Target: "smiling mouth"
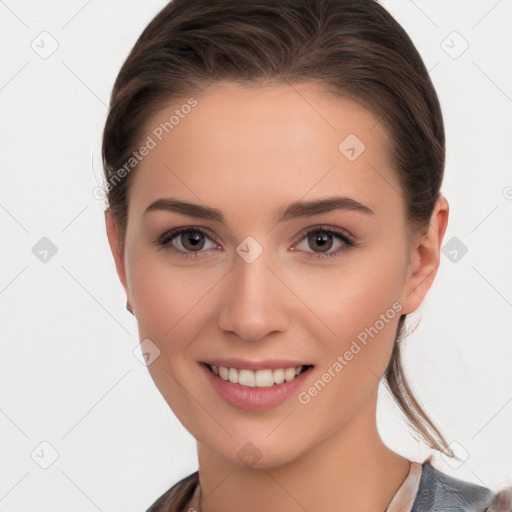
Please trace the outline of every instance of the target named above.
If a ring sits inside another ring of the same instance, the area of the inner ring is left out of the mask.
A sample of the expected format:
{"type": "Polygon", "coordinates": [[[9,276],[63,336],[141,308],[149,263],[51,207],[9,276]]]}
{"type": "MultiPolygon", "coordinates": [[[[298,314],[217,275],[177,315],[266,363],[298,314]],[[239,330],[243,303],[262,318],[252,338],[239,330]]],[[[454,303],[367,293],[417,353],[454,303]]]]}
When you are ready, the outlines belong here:
{"type": "Polygon", "coordinates": [[[222,366],[217,367],[206,363],[202,363],[209,371],[225,381],[235,384],[250,388],[266,388],[280,385],[286,382],[290,382],[300,375],[313,367],[313,365],[302,365],[294,367],[271,369],[262,369],[254,371],[249,369],[230,368],[222,366]]]}

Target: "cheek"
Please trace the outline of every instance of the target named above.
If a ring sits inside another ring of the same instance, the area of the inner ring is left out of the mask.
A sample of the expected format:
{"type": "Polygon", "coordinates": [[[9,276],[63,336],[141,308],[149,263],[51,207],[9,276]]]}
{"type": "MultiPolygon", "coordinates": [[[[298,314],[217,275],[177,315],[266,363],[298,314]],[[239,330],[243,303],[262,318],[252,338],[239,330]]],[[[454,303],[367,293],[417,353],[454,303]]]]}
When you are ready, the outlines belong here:
{"type": "Polygon", "coordinates": [[[210,268],[199,271],[191,264],[187,266],[176,265],[163,251],[156,252],[135,246],[131,252],[134,257],[128,258],[127,275],[130,299],[136,313],[140,336],[151,339],[153,337],[164,346],[179,343],[186,343],[187,336],[193,337],[197,318],[201,312],[203,304],[223,274],[222,270],[210,268]],[[180,332],[180,336],[176,336],[176,332],[180,332]]]}
{"type": "Polygon", "coordinates": [[[317,333],[339,348],[378,321],[383,313],[387,320],[399,321],[396,314],[397,304],[393,310],[393,304],[399,302],[404,282],[404,270],[406,263],[404,252],[392,249],[386,251],[380,248],[371,251],[359,250],[335,266],[320,268],[310,268],[306,271],[288,270],[285,278],[293,287],[294,291],[307,307],[303,309],[302,318],[312,326],[312,322],[317,322],[317,333]]]}
{"type": "Polygon", "coordinates": [[[404,268],[406,264],[405,251],[393,249],[400,244],[386,248],[380,247],[365,253],[361,251],[343,261],[338,268],[328,272],[324,269],[308,273],[301,277],[289,275],[288,279],[294,279],[297,295],[303,297],[313,315],[304,310],[302,321],[317,344],[322,355],[320,373],[325,376],[311,392],[304,390],[309,396],[320,396],[311,400],[312,410],[323,407],[332,408],[338,411],[339,417],[350,417],[354,409],[374,390],[390,359],[402,307],[399,301],[403,283],[404,268]]]}
{"type": "MultiPolygon", "coordinates": [[[[208,423],[208,417],[204,417],[201,408],[191,407],[190,395],[200,397],[200,390],[195,379],[190,379],[191,372],[199,371],[195,368],[196,361],[189,351],[194,345],[194,341],[203,334],[203,330],[211,316],[212,302],[215,298],[215,284],[222,276],[222,272],[203,274],[174,267],[151,255],[145,257],[138,256],[136,264],[129,268],[131,299],[136,314],[140,340],[149,339],[160,351],[159,356],[147,367],[153,381],[164,399],[187,429],[195,433],[198,424],[208,423]]],[[[208,425],[213,430],[215,425],[208,425]]]]}
{"type": "Polygon", "coordinates": [[[403,269],[397,258],[388,260],[382,258],[370,264],[353,265],[347,266],[338,274],[321,277],[317,274],[314,287],[311,281],[302,283],[302,293],[315,298],[312,308],[325,324],[323,328],[316,321],[316,331],[311,320],[308,329],[316,338],[316,342],[323,355],[318,371],[318,379],[307,388],[302,390],[299,401],[310,416],[321,416],[326,418],[323,428],[326,431],[337,430],[342,422],[350,419],[366,400],[378,387],[379,381],[389,363],[402,307],[398,300],[400,296],[400,279],[403,269]],[[326,411],[333,412],[327,418],[326,411]]]}

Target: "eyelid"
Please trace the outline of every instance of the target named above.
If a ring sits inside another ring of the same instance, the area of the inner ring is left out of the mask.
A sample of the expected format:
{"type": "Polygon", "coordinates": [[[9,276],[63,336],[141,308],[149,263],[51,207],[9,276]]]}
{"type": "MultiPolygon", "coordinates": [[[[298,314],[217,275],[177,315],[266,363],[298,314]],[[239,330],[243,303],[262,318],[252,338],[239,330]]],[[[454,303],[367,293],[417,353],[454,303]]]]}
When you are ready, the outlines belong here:
{"type": "Polygon", "coordinates": [[[299,242],[309,234],[313,232],[323,232],[327,234],[331,234],[337,236],[343,240],[347,245],[356,246],[358,245],[354,236],[346,230],[337,227],[331,226],[324,224],[319,224],[321,225],[311,226],[301,231],[293,243],[293,246],[299,242]]]}
{"type": "Polygon", "coordinates": [[[159,250],[168,248],[180,254],[199,254],[205,251],[182,251],[176,248],[172,245],[171,241],[179,236],[180,234],[188,232],[199,232],[216,244],[221,245],[211,231],[207,228],[198,226],[188,225],[171,229],[159,236],[153,243],[157,245],[159,250]]]}

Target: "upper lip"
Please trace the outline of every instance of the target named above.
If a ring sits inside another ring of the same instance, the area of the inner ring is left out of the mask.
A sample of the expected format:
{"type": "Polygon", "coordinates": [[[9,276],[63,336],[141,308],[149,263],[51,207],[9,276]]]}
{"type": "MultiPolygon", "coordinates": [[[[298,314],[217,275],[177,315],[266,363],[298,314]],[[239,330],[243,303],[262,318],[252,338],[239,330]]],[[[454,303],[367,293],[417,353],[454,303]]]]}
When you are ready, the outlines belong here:
{"type": "Polygon", "coordinates": [[[253,361],[237,358],[228,358],[226,359],[211,359],[202,362],[211,366],[254,370],[267,369],[271,369],[273,370],[283,368],[288,368],[300,366],[313,366],[309,363],[289,360],[279,359],[253,361]]]}

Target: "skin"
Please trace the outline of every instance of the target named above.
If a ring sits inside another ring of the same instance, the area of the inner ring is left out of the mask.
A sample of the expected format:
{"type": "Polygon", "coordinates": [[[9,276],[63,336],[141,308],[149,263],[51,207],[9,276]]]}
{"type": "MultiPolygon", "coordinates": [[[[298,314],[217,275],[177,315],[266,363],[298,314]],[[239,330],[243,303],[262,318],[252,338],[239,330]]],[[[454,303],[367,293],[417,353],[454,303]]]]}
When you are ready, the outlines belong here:
{"type": "MultiPolygon", "coordinates": [[[[376,428],[377,387],[390,359],[399,315],[395,317],[305,406],[294,396],[272,410],[250,411],[232,407],[214,392],[198,363],[215,357],[238,357],[254,360],[286,358],[316,365],[301,390],[307,390],[350,346],[359,333],[376,322],[396,301],[402,306],[401,315],[419,308],[438,270],[441,243],[448,223],[449,206],[444,196],[438,199],[427,230],[413,232],[407,223],[401,187],[391,163],[385,126],[371,113],[350,99],[332,96],[316,84],[242,86],[227,82],[216,84],[196,97],[198,104],[138,165],[130,190],[125,252],[119,250],[119,229],[108,210],[105,215],[108,237],[119,277],[138,322],[140,339],[150,339],[162,353],[148,368],[154,382],[178,418],[197,441],[202,503],[197,492],[190,505],[207,512],[328,510],[369,512],[384,510],[407,475],[411,461],[388,449],[376,428]],[[334,194],[348,196],[374,210],[373,214],[350,210],[335,210],[276,223],[277,214],[294,201],[325,198],[334,194]],[[179,237],[174,241],[175,250],[157,247],[153,242],[170,229],[185,226],[203,227],[212,234],[197,257],[184,258],[179,237]],[[226,224],[166,211],[143,212],[152,202],[166,196],[221,210],[226,224]],[[353,248],[332,237],[331,258],[317,256],[323,249],[300,233],[323,226],[348,232],[359,245],[353,248]],[[355,134],[367,147],[355,161],[349,161],[337,148],[349,134],[355,134]],[[248,263],[234,251],[247,236],[252,236],[264,250],[254,262],[248,263]],[[256,446],[261,456],[253,466],[245,466],[236,455],[248,441],[256,446]]],[[[144,138],[183,103],[176,102],[149,120],[144,138]]]]}

